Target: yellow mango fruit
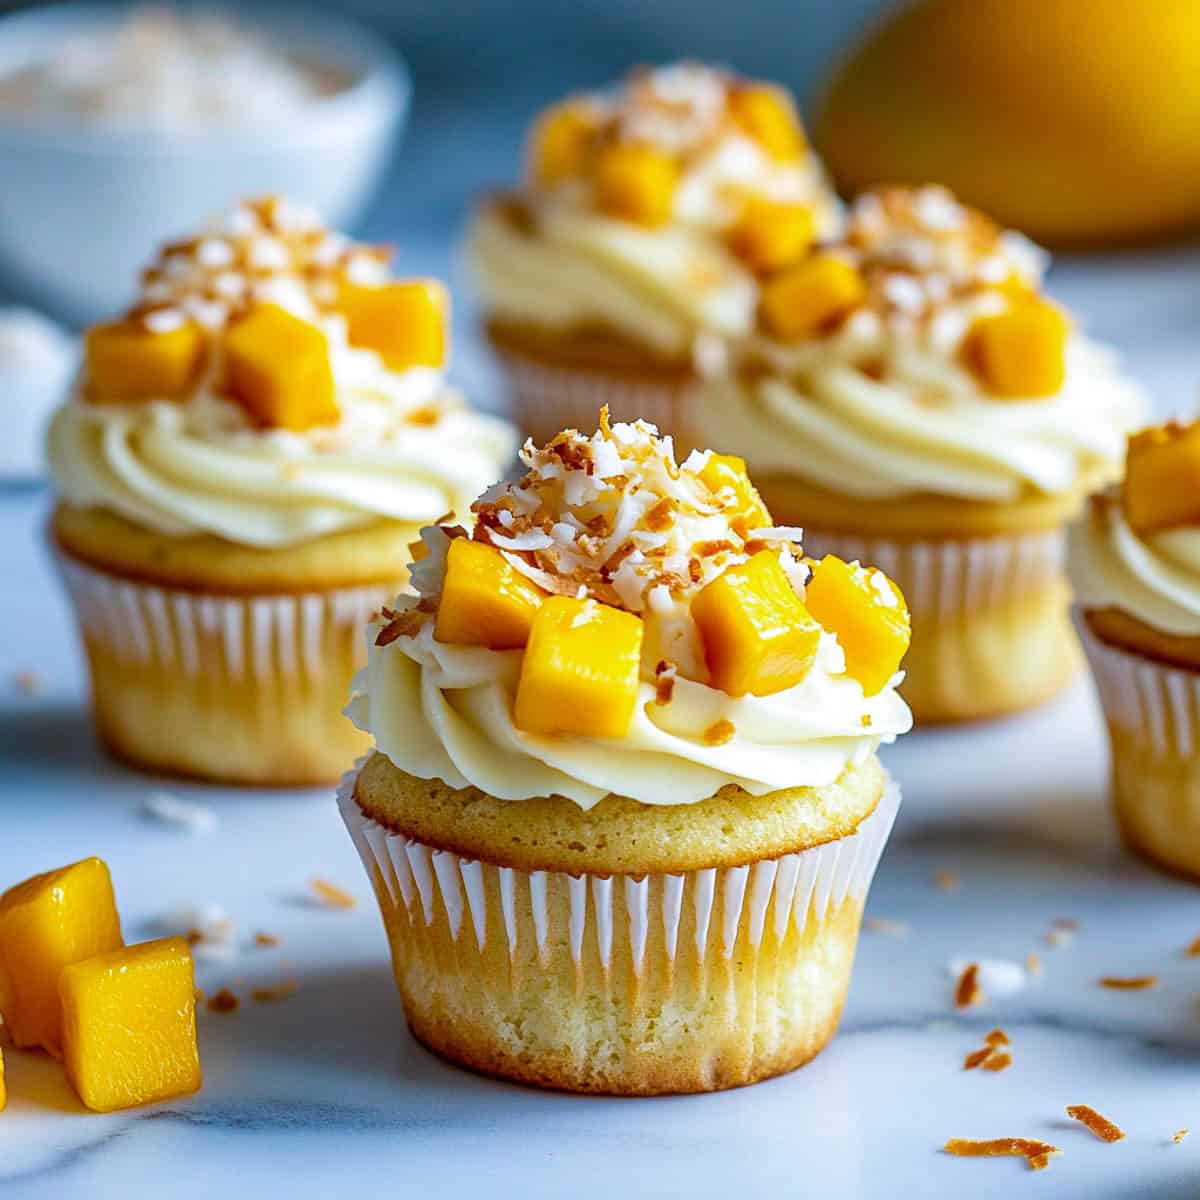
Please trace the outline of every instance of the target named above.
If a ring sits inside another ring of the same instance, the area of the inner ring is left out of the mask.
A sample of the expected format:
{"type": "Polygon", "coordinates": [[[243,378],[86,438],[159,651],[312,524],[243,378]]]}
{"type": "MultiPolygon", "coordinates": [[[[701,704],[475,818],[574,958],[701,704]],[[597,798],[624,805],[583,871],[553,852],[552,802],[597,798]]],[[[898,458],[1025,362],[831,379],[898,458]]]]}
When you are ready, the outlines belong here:
{"type": "Polygon", "coordinates": [[[1122,501],[1125,518],[1131,529],[1141,537],[1168,529],[1200,524],[1200,421],[1184,425],[1174,423],[1145,430],[1129,437],[1122,501]]]}
{"type": "Polygon", "coordinates": [[[1128,241],[1192,227],[1200,218],[1200,11],[1194,0],[1161,0],[1140,4],[1122,0],[922,0],[895,7],[840,64],[825,90],[816,127],[816,143],[844,195],[879,184],[937,181],[1007,225],[1049,244],[1128,241]]]}
{"type": "Polygon", "coordinates": [[[656,148],[641,144],[614,144],[602,149],[597,162],[595,186],[597,207],[606,215],[648,227],[662,226],[670,219],[679,169],[675,160],[656,148]]]}
{"type": "Polygon", "coordinates": [[[536,121],[529,140],[528,155],[529,172],[533,182],[538,186],[551,187],[564,180],[584,173],[590,141],[597,127],[596,115],[589,106],[577,100],[567,100],[547,108],[536,121]]]}
{"type": "Polygon", "coordinates": [[[804,259],[767,281],[762,288],[760,298],[760,317],[768,332],[781,341],[793,342],[816,336],[847,315],[865,299],[867,291],[865,280],[853,265],[833,255],[817,254],[804,259]]]}
{"type": "Polygon", "coordinates": [[[196,1034],[194,973],[191,953],[185,938],[172,937],[130,946],[72,964],[63,970],[58,984],[62,1009],[64,1062],[69,1080],[83,1104],[94,1111],[109,1112],[196,1092],[202,1084],[196,1034]]]}
{"type": "Polygon", "coordinates": [[[752,484],[744,460],[738,456],[710,453],[707,461],[698,476],[709,489],[719,493],[728,489],[732,491],[736,499],[737,509],[731,515],[731,524],[736,532],[744,538],[752,530],[772,527],[772,519],[756,488],[752,484]]]}
{"type": "Polygon", "coordinates": [[[521,668],[513,717],[518,728],[531,733],[617,738],[628,732],[638,694],[640,658],[644,631],[640,617],[590,599],[553,596],[546,599],[534,617],[521,668]]]}
{"type": "Polygon", "coordinates": [[[805,606],[822,627],[836,635],[845,655],[846,673],[858,681],[867,697],[878,693],[896,673],[911,641],[911,622],[906,602],[898,587],[879,570],[845,562],[834,555],[826,555],[817,565],[806,588],[805,606]]]}
{"type": "Polygon", "coordinates": [[[802,157],[807,149],[805,136],[793,102],[789,94],[782,88],[766,84],[749,84],[735,87],[729,94],[729,111],[740,127],[773,158],[780,161],[793,161],[802,157]]]}
{"type": "Polygon", "coordinates": [[[775,551],[761,551],[743,563],[729,568],[700,591],[692,602],[692,615],[700,631],[712,685],[732,696],[769,695],[791,687],[805,677],[815,658],[822,631],[792,587],[775,551]]]}
{"type": "Polygon", "coordinates": [[[131,320],[95,325],[87,330],[84,338],[86,395],[92,403],[124,403],[150,399],[173,399],[184,395],[194,384],[204,359],[206,346],[204,333],[195,323],[187,323],[167,332],[154,332],[131,320]]]}
{"type": "Polygon", "coordinates": [[[804,205],[777,202],[754,196],[746,202],[738,220],[727,233],[730,247],[755,273],[768,274],[776,272],[800,259],[809,249],[815,237],[815,220],[812,210],[804,205]]]}
{"type": "Polygon", "coordinates": [[[1065,376],[1065,352],[1071,324],[1063,311],[1048,301],[1030,295],[1027,299],[1017,299],[1004,311],[979,317],[974,321],[965,338],[963,348],[966,361],[992,395],[1006,399],[1023,399],[1053,395],[1061,389],[1065,376]]]}
{"type": "Polygon", "coordinates": [[[399,371],[414,366],[440,367],[447,359],[450,302],[446,289],[437,280],[408,280],[370,287],[343,282],[339,289],[338,309],[346,318],[348,340],[352,346],[375,350],[390,370],[399,371]]]}
{"type": "Polygon", "coordinates": [[[274,304],[255,308],[229,328],[225,341],[226,385],[238,401],[263,425],[297,432],[336,422],[339,416],[327,340],[321,329],[274,304]]]}
{"type": "Polygon", "coordinates": [[[511,566],[494,546],[460,537],[451,541],[447,554],[446,571],[435,624],[435,638],[442,643],[485,646],[497,650],[521,648],[526,645],[535,616],[543,601],[544,593],[511,566]]]}
{"type": "Polygon", "coordinates": [[[123,942],[109,870],[101,859],[93,857],[31,878],[9,889],[0,899],[0,1011],[13,1042],[18,1047],[40,1046],[57,1056],[61,1051],[61,1017],[57,989],[60,972],[66,965],[121,946],[123,942]]]}

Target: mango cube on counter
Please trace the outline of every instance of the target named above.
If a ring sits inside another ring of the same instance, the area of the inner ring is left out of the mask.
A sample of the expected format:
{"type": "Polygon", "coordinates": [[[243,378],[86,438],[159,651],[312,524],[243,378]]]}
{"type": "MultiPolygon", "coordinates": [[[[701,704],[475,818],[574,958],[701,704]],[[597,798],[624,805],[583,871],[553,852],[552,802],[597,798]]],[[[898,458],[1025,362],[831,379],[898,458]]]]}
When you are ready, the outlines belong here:
{"type": "Polygon", "coordinates": [[[605,148],[599,156],[596,175],[596,201],[599,208],[606,215],[648,227],[659,227],[670,219],[679,169],[675,159],[648,144],[613,144],[605,148]]]}
{"type": "Polygon", "coordinates": [[[692,603],[692,614],[700,631],[712,684],[732,697],[769,695],[791,687],[805,676],[815,660],[822,631],[796,593],[775,551],[766,550],[727,570],[698,593],[692,603]]]}
{"type": "Polygon", "coordinates": [[[729,231],[728,238],[731,249],[756,273],[765,274],[777,272],[799,259],[808,251],[815,237],[815,219],[811,209],[803,205],[753,198],[746,202],[741,215],[729,231]]]}
{"type": "Polygon", "coordinates": [[[56,1056],[61,1053],[62,1027],[58,991],[59,974],[68,965],[124,945],[109,870],[101,859],[93,857],[31,878],[9,889],[0,899],[0,1011],[14,1043],[19,1047],[41,1046],[56,1056]]]}
{"type": "Polygon", "coordinates": [[[751,482],[744,460],[738,456],[710,453],[708,459],[698,476],[711,491],[718,492],[729,489],[734,493],[738,507],[730,522],[736,532],[744,538],[751,530],[769,528],[772,524],[772,519],[757,490],[751,482]]]}
{"type": "Polygon", "coordinates": [[[544,187],[551,187],[568,178],[582,174],[585,168],[589,142],[595,130],[597,120],[591,109],[577,101],[568,100],[547,108],[536,121],[529,144],[529,158],[530,172],[535,183],[544,187]]]}
{"type": "Polygon", "coordinates": [[[514,720],[518,729],[537,734],[572,734],[595,737],[622,737],[628,730],[638,696],[640,659],[644,632],[643,622],[635,615],[590,599],[550,596],[542,604],[534,617],[522,664],[515,704],[514,720]]]}
{"type": "Polygon", "coordinates": [[[495,650],[515,649],[526,645],[535,616],[545,595],[510,564],[494,546],[464,538],[455,538],[448,547],[445,577],[435,625],[435,640],[449,644],[485,646],[495,650]]]}
{"type": "Polygon", "coordinates": [[[348,340],[352,346],[375,350],[389,369],[398,371],[417,366],[439,367],[446,361],[450,304],[447,290],[436,280],[409,280],[376,286],[343,283],[339,289],[338,308],[346,319],[348,340]]]}
{"type": "Polygon", "coordinates": [[[1165,426],[1147,429],[1129,438],[1122,498],[1126,521],[1135,533],[1142,536],[1173,528],[1200,523],[1200,421],[1185,425],[1173,422],[1165,426]]]}
{"type": "Polygon", "coordinates": [[[794,106],[789,96],[783,89],[766,84],[751,84],[735,88],[729,95],[729,106],[731,114],[739,126],[773,158],[779,161],[795,161],[806,153],[806,140],[794,106]]]}
{"type": "Polygon", "coordinates": [[[91,326],[84,338],[88,400],[94,403],[124,403],[152,399],[174,399],[186,393],[195,381],[203,361],[206,345],[203,331],[195,323],[184,323],[171,330],[156,332],[135,321],[127,320],[91,326]]]}
{"type": "Polygon", "coordinates": [[[833,555],[826,555],[816,566],[806,588],[805,605],[812,616],[827,630],[835,634],[845,654],[847,673],[859,682],[868,696],[878,693],[896,673],[911,640],[910,615],[902,593],[883,572],[844,561],[833,555]]]}
{"type": "Polygon", "coordinates": [[[819,335],[862,303],[867,293],[866,282],[851,263],[830,254],[815,254],[800,261],[769,280],[763,286],[760,298],[760,316],[768,332],[781,341],[794,342],[819,335]]]}
{"type": "Polygon", "coordinates": [[[59,982],[63,1019],[63,1052],[68,1076],[81,1101],[93,1111],[108,1112],[192,1093],[201,1087],[201,1072],[197,1046],[193,963],[186,939],[173,937],[119,949],[64,967],[59,982]]]}
{"type": "Polygon", "coordinates": [[[1006,310],[977,318],[968,332],[964,345],[966,360],[994,396],[1012,399],[1033,398],[1055,394],[1061,389],[1065,376],[1065,350],[1070,331],[1070,323],[1065,313],[1055,305],[1036,296],[1017,300],[1006,310]]]}

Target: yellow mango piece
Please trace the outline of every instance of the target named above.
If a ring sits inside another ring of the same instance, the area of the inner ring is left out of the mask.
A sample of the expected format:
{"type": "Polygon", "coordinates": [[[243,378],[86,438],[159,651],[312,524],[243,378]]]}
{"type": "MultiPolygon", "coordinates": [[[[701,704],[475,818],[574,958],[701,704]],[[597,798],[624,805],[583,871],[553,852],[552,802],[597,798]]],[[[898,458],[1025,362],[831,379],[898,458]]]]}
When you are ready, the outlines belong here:
{"type": "Polygon", "coordinates": [[[64,1062],[69,1080],[83,1104],[94,1111],[109,1112],[196,1092],[202,1084],[196,1034],[193,960],[185,938],[172,937],[130,946],[72,964],[63,970],[58,984],[62,1009],[64,1062]]]}
{"type": "Polygon", "coordinates": [[[544,594],[505,560],[498,549],[490,545],[460,537],[451,542],[447,554],[446,571],[435,626],[435,638],[442,643],[485,646],[497,650],[521,648],[526,645],[535,616],[542,603],[544,594]]]}
{"type": "Polygon", "coordinates": [[[446,361],[449,323],[449,298],[445,288],[436,280],[408,280],[372,287],[343,283],[339,290],[338,310],[346,317],[348,339],[351,345],[376,351],[389,369],[397,371],[414,366],[440,367],[446,361]]]}
{"type": "Polygon", "coordinates": [[[628,732],[638,693],[640,658],[644,631],[642,622],[636,615],[593,601],[553,595],[545,600],[535,615],[522,664],[513,716],[518,729],[537,734],[561,734],[618,738],[628,732]]]}
{"type": "Polygon", "coordinates": [[[698,476],[710,490],[720,493],[730,488],[736,498],[737,510],[731,515],[731,523],[736,532],[744,538],[751,530],[768,528],[774,523],[756,488],[752,485],[744,460],[738,456],[710,453],[708,460],[698,476]]]}
{"type": "Polygon", "coordinates": [[[776,202],[760,198],[752,198],[746,202],[741,216],[728,233],[729,246],[756,273],[767,274],[776,272],[798,260],[808,251],[815,237],[815,222],[812,210],[804,205],[776,202]]]}
{"type": "Polygon", "coordinates": [[[880,691],[895,674],[911,640],[910,616],[904,597],[897,586],[879,570],[845,562],[834,555],[826,555],[817,565],[806,588],[805,606],[823,628],[835,634],[845,654],[847,673],[861,684],[866,695],[871,696],[880,691]]]}
{"type": "Polygon", "coordinates": [[[815,658],[822,630],[796,594],[774,551],[762,551],[706,585],[692,601],[692,615],[701,633],[712,684],[733,697],[773,694],[795,685],[806,675],[815,658]]]}
{"type": "Polygon", "coordinates": [[[1017,300],[1005,311],[976,318],[963,343],[967,362],[995,397],[1018,399],[1052,395],[1061,389],[1065,375],[1065,349],[1070,330],[1069,320],[1060,308],[1042,299],[1033,296],[1026,300],[1017,300]]]}
{"type": "Polygon", "coordinates": [[[1145,430],[1129,438],[1122,501],[1126,521],[1136,534],[1144,536],[1168,529],[1200,524],[1200,421],[1185,425],[1174,423],[1145,430]]]}
{"type": "Polygon", "coordinates": [[[661,151],[643,144],[615,144],[605,148],[598,158],[596,178],[596,201],[600,210],[609,216],[649,227],[661,226],[670,219],[679,168],[674,159],[661,151]]]}
{"type": "Polygon", "coordinates": [[[784,89],[766,84],[751,84],[734,88],[729,95],[729,109],[737,124],[773,158],[780,161],[793,161],[802,157],[806,151],[806,140],[792,99],[784,89]]]}
{"type": "Polygon", "coordinates": [[[549,107],[540,116],[533,127],[528,150],[529,170],[535,184],[545,187],[552,187],[563,180],[584,173],[590,141],[597,127],[596,116],[590,107],[575,100],[567,100],[549,107]]]}
{"type": "Polygon", "coordinates": [[[184,395],[195,381],[204,358],[206,342],[202,330],[192,322],[166,332],[154,332],[133,321],[121,321],[93,326],[85,333],[85,373],[87,398],[93,403],[123,403],[157,398],[172,399],[184,395]]]}
{"type": "Polygon", "coordinates": [[[793,342],[818,335],[847,315],[866,298],[866,283],[854,266],[840,258],[824,254],[817,254],[802,260],[769,280],[763,285],[760,298],[760,316],[768,332],[782,341],[793,342]]]}
{"type": "Polygon", "coordinates": [[[61,1017],[57,990],[60,971],[69,964],[121,946],[123,942],[109,871],[103,860],[93,857],[31,878],[9,889],[0,899],[0,1010],[13,1043],[20,1047],[40,1046],[57,1056],[61,1050],[61,1017]]]}
{"type": "Polygon", "coordinates": [[[336,423],[339,414],[334,395],[334,384],[327,341],[321,329],[274,304],[257,307],[229,328],[225,341],[226,383],[235,397],[262,425],[299,432],[315,426],[336,423]]]}

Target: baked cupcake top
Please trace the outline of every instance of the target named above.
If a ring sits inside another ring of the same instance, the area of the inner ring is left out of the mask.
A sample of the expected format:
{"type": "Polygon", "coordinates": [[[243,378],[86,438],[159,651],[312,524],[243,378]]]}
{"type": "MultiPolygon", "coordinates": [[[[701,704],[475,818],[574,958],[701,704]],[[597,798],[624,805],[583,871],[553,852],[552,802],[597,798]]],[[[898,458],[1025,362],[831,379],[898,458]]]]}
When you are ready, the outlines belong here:
{"type": "Polygon", "coordinates": [[[826,785],[912,725],[910,713],[895,690],[909,637],[908,611],[899,591],[881,572],[829,556],[816,563],[803,557],[798,529],[775,527],[738,459],[699,451],[677,466],[671,441],[644,422],[610,425],[603,414],[601,428],[590,437],[568,430],[540,449],[527,442],[521,456],[528,472],[518,483],[495,487],[474,505],[475,532],[439,525],[423,531],[424,554],[411,571],[417,596],[400,599],[369,633],[372,646],[350,714],[394,764],[410,774],[515,800],[561,794],[587,809],[612,792],[652,805],[702,801],[730,783],[758,796],[782,788],[826,785]]]}
{"type": "Polygon", "coordinates": [[[1084,517],[1072,528],[1069,537],[1069,572],[1079,606],[1088,611],[1115,610],[1167,636],[1192,638],[1200,636],[1200,421],[1187,424],[1173,423],[1141,431],[1129,439],[1124,485],[1093,497],[1084,517]]]}
{"type": "Polygon", "coordinates": [[[1139,388],[1119,373],[1112,353],[1085,338],[1069,315],[1042,293],[1046,255],[1021,235],[1001,228],[939,187],[881,189],[859,196],[848,213],[844,234],[765,280],[755,333],[740,346],[741,385],[712,399],[704,420],[713,428],[736,430],[737,447],[759,473],[798,473],[818,486],[867,499],[924,493],[1006,503],[1031,495],[1058,495],[1101,484],[1117,475],[1125,433],[1138,424],[1145,405],[1139,388]]]}
{"type": "Polygon", "coordinates": [[[816,237],[834,232],[840,208],[815,155],[809,150],[791,98],[785,90],[693,62],[638,70],[612,91],[570,97],[543,112],[530,134],[526,180],[520,193],[484,204],[471,235],[470,258],[484,303],[493,322],[561,334],[601,331],[624,339],[658,358],[687,361],[714,345],[703,336],[745,334],[753,325],[758,275],[797,259],[816,237]]]}
{"type": "Polygon", "coordinates": [[[175,537],[205,533],[250,546],[280,547],[388,518],[419,525],[467,507],[480,490],[501,475],[516,446],[507,424],[471,411],[444,380],[450,305],[437,281],[392,279],[387,248],[357,244],[323,227],[313,212],[279,198],[246,202],[196,237],[166,246],[142,275],[139,296],[126,315],[86,331],[84,362],[73,394],[52,422],[48,450],[57,491],[72,506],[105,508],[141,526],[175,537]]]}

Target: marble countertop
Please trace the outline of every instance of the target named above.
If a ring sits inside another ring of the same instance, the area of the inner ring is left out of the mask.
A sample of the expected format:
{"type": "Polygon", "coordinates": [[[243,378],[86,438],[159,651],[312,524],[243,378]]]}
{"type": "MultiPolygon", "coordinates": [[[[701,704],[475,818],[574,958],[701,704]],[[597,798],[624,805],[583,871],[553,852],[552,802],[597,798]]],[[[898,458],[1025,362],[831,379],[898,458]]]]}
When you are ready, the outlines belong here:
{"type": "MultiPolygon", "coordinates": [[[[81,1111],[55,1063],[9,1050],[9,1107],[0,1117],[0,1194],[8,1200],[135,1195],[179,1199],[288,1194],[295,1200],[376,1191],[530,1197],[670,1196],[1001,1197],[1036,1191],[1058,1197],[1192,1197],[1200,1188],[1200,962],[1184,952],[1200,931],[1200,890],[1136,863],[1119,849],[1105,802],[1106,751],[1097,706],[1086,682],[1042,711],[988,727],[916,733],[884,754],[906,797],[867,909],[883,929],[866,930],[839,1037],[814,1063],[789,1077],[715,1096],[628,1101],[544,1094],[477,1077],[440,1062],[414,1043],[404,1027],[374,903],[328,791],[286,793],[221,790],[145,777],[108,762],[89,730],[75,635],[40,538],[47,496],[20,488],[0,492],[0,542],[5,558],[0,620],[0,885],[90,853],[110,862],[128,937],[155,936],[160,918],[182,905],[221,904],[236,922],[238,952],[231,961],[201,962],[197,978],[208,991],[230,984],[248,1000],[237,1013],[199,1017],[205,1087],[195,1098],[103,1117],[81,1111]],[[985,957],[1022,962],[1035,951],[1045,970],[1022,989],[960,1014],[951,1005],[950,961],[985,957]],[[1051,1141],[1066,1153],[1036,1175],[1017,1160],[962,1161],[938,1153],[947,1137],[1025,1136],[1051,1141]],[[218,827],[195,835],[149,821],[142,810],[149,793],[161,788],[212,806],[218,827]],[[1012,1037],[1014,1066],[1004,1073],[963,1072],[962,1059],[997,1024],[1012,1037]],[[1127,1129],[1126,1141],[1106,1146],[1064,1116],[1071,1103],[1089,1103],[1127,1129]],[[361,903],[341,912],[311,902],[309,884],[318,875],[352,890],[361,903]],[[1119,994],[1096,985],[1102,975],[1157,974],[1155,990],[1119,994]],[[299,990],[273,1005],[249,1003],[249,991],[295,978],[299,990]],[[1045,942],[1053,921],[1080,923],[1068,946],[1045,942]],[[280,936],[278,948],[252,946],[258,929],[280,936]],[[17,682],[32,671],[41,685],[30,695],[17,682]],[[943,871],[958,877],[955,891],[937,886],[943,871]],[[1178,1145],[1171,1136],[1190,1125],[1196,1133],[1178,1145]]],[[[1165,252],[1069,264],[1057,275],[1057,291],[1087,314],[1092,330],[1119,343],[1163,410],[1191,408],[1198,378],[1193,339],[1200,253],[1165,252]]],[[[460,378],[480,397],[495,395],[486,363],[465,333],[458,341],[460,378]]],[[[445,250],[430,245],[405,255],[416,269],[445,270],[445,250]]]]}

